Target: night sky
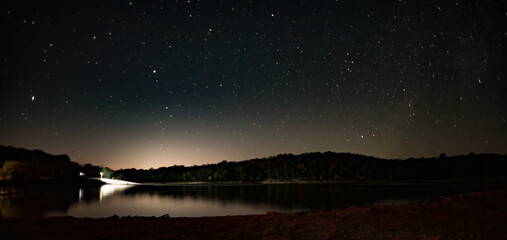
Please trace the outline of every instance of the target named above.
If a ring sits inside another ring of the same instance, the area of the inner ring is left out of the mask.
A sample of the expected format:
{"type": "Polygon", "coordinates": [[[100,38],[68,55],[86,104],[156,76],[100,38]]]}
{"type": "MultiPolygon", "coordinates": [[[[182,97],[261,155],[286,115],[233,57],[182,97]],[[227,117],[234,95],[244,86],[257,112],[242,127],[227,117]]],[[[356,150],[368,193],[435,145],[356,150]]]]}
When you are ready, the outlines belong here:
{"type": "Polygon", "coordinates": [[[385,158],[434,157],[444,152],[448,155],[475,153],[507,153],[507,50],[507,5],[505,1],[271,1],[188,1],[1,1],[0,144],[41,150],[54,154],[68,154],[73,161],[119,168],[139,168],[214,163],[224,160],[237,161],[280,154],[322,151],[349,152],[385,158]]]}

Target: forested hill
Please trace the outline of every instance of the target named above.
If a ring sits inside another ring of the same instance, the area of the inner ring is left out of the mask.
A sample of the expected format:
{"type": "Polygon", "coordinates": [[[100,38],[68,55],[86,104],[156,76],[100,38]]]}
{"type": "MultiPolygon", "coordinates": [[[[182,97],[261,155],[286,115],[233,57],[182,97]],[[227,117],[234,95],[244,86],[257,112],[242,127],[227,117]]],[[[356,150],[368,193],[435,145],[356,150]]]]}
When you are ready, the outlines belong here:
{"type": "Polygon", "coordinates": [[[20,148],[8,147],[0,145],[0,182],[12,182],[16,183],[27,182],[41,182],[65,180],[78,177],[78,172],[79,164],[71,161],[67,155],[54,155],[48,154],[40,150],[28,150],[20,148]]]}
{"type": "Polygon", "coordinates": [[[146,170],[126,169],[115,171],[116,176],[130,181],[141,182],[190,182],[194,181],[205,182],[249,182],[302,180],[307,181],[363,180],[429,180],[497,178],[507,176],[507,155],[485,154],[473,154],[449,157],[442,154],[437,158],[427,158],[400,160],[388,160],[356,154],[327,152],[323,153],[308,153],[299,155],[283,154],[273,157],[236,162],[223,161],[217,164],[187,167],[177,166],[146,170]]]}
{"type": "MultiPolygon", "coordinates": [[[[217,164],[187,167],[181,166],[164,167],[150,170],[122,169],[114,172],[114,178],[138,182],[251,182],[274,181],[291,181],[295,180],[308,181],[370,180],[409,180],[477,179],[492,178],[507,178],[507,155],[485,154],[473,154],[448,157],[442,154],[437,158],[425,158],[401,160],[388,160],[356,154],[326,152],[324,153],[307,153],[299,155],[283,154],[273,157],[236,162],[223,161],[217,164]]],[[[77,163],[73,162],[65,155],[51,155],[39,150],[28,150],[0,145],[0,182],[11,182],[58,181],[76,179],[80,171],[91,177],[98,177],[102,168],[88,164],[81,166],[77,163]]]]}

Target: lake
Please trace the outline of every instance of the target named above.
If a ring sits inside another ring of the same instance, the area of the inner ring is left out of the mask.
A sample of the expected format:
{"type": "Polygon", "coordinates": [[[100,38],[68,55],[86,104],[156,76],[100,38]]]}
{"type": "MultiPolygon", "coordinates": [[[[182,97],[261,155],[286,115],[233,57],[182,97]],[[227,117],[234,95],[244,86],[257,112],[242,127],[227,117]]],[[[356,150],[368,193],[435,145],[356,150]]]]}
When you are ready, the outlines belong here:
{"type": "Polygon", "coordinates": [[[49,187],[25,188],[4,188],[0,190],[12,193],[0,195],[0,217],[27,216],[63,216],[86,217],[133,216],[160,216],[167,214],[171,217],[189,217],[264,214],[268,211],[287,212],[297,212],[345,208],[351,206],[366,206],[411,203],[426,201],[438,201],[441,196],[446,196],[473,191],[501,188],[506,184],[498,182],[460,182],[420,183],[360,184],[317,183],[311,184],[263,184],[241,185],[188,185],[166,186],[144,185],[104,185],[100,187],[76,188],[49,187]]]}

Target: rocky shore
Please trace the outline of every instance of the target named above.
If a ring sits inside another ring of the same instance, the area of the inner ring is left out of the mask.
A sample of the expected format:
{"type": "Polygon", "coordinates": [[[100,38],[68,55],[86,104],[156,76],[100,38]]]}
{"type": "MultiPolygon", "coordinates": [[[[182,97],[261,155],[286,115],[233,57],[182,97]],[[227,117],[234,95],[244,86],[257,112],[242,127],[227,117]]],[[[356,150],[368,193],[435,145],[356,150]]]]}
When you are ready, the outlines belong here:
{"type": "Polygon", "coordinates": [[[268,212],[264,215],[213,217],[187,218],[171,218],[167,216],[158,218],[127,217],[123,218],[116,217],[95,219],[89,218],[57,217],[0,218],[0,239],[507,239],[507,191],[502,190],[477,192],[442,198],[440,202],[368,207],[351,207],[337,210],[302,213],[279,214],[274,212],[268,212]]]}

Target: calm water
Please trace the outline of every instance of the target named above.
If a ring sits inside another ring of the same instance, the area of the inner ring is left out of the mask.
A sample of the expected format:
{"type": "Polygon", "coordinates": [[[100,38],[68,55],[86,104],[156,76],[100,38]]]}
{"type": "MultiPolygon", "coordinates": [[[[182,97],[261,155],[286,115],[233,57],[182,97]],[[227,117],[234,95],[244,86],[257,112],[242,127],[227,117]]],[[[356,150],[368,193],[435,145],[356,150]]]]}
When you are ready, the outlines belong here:
{"type": "Polygon", "coordinates": [[[110,185],[94,188],[72,188],[66,189],[51,187],[44,189],[15,189],[16,193],[5,195],[0,198],[0,216],[4,217],[17,216],[64,216],[87,217],[108,217],[113,215],[124,216],[160,216],[168,213],[171,217],[186,217],[261,214],[265,214],[266,211],[295,212],[344,208],[350,206],[364,206],[409,203],[424,201],[438,201],[440,197],[461,193],[503,187],[504,183],[464,182],[460,183],[414,184],[284,184],[226,186],[222,185],[202,186],[130,186],[110,185]]]}

